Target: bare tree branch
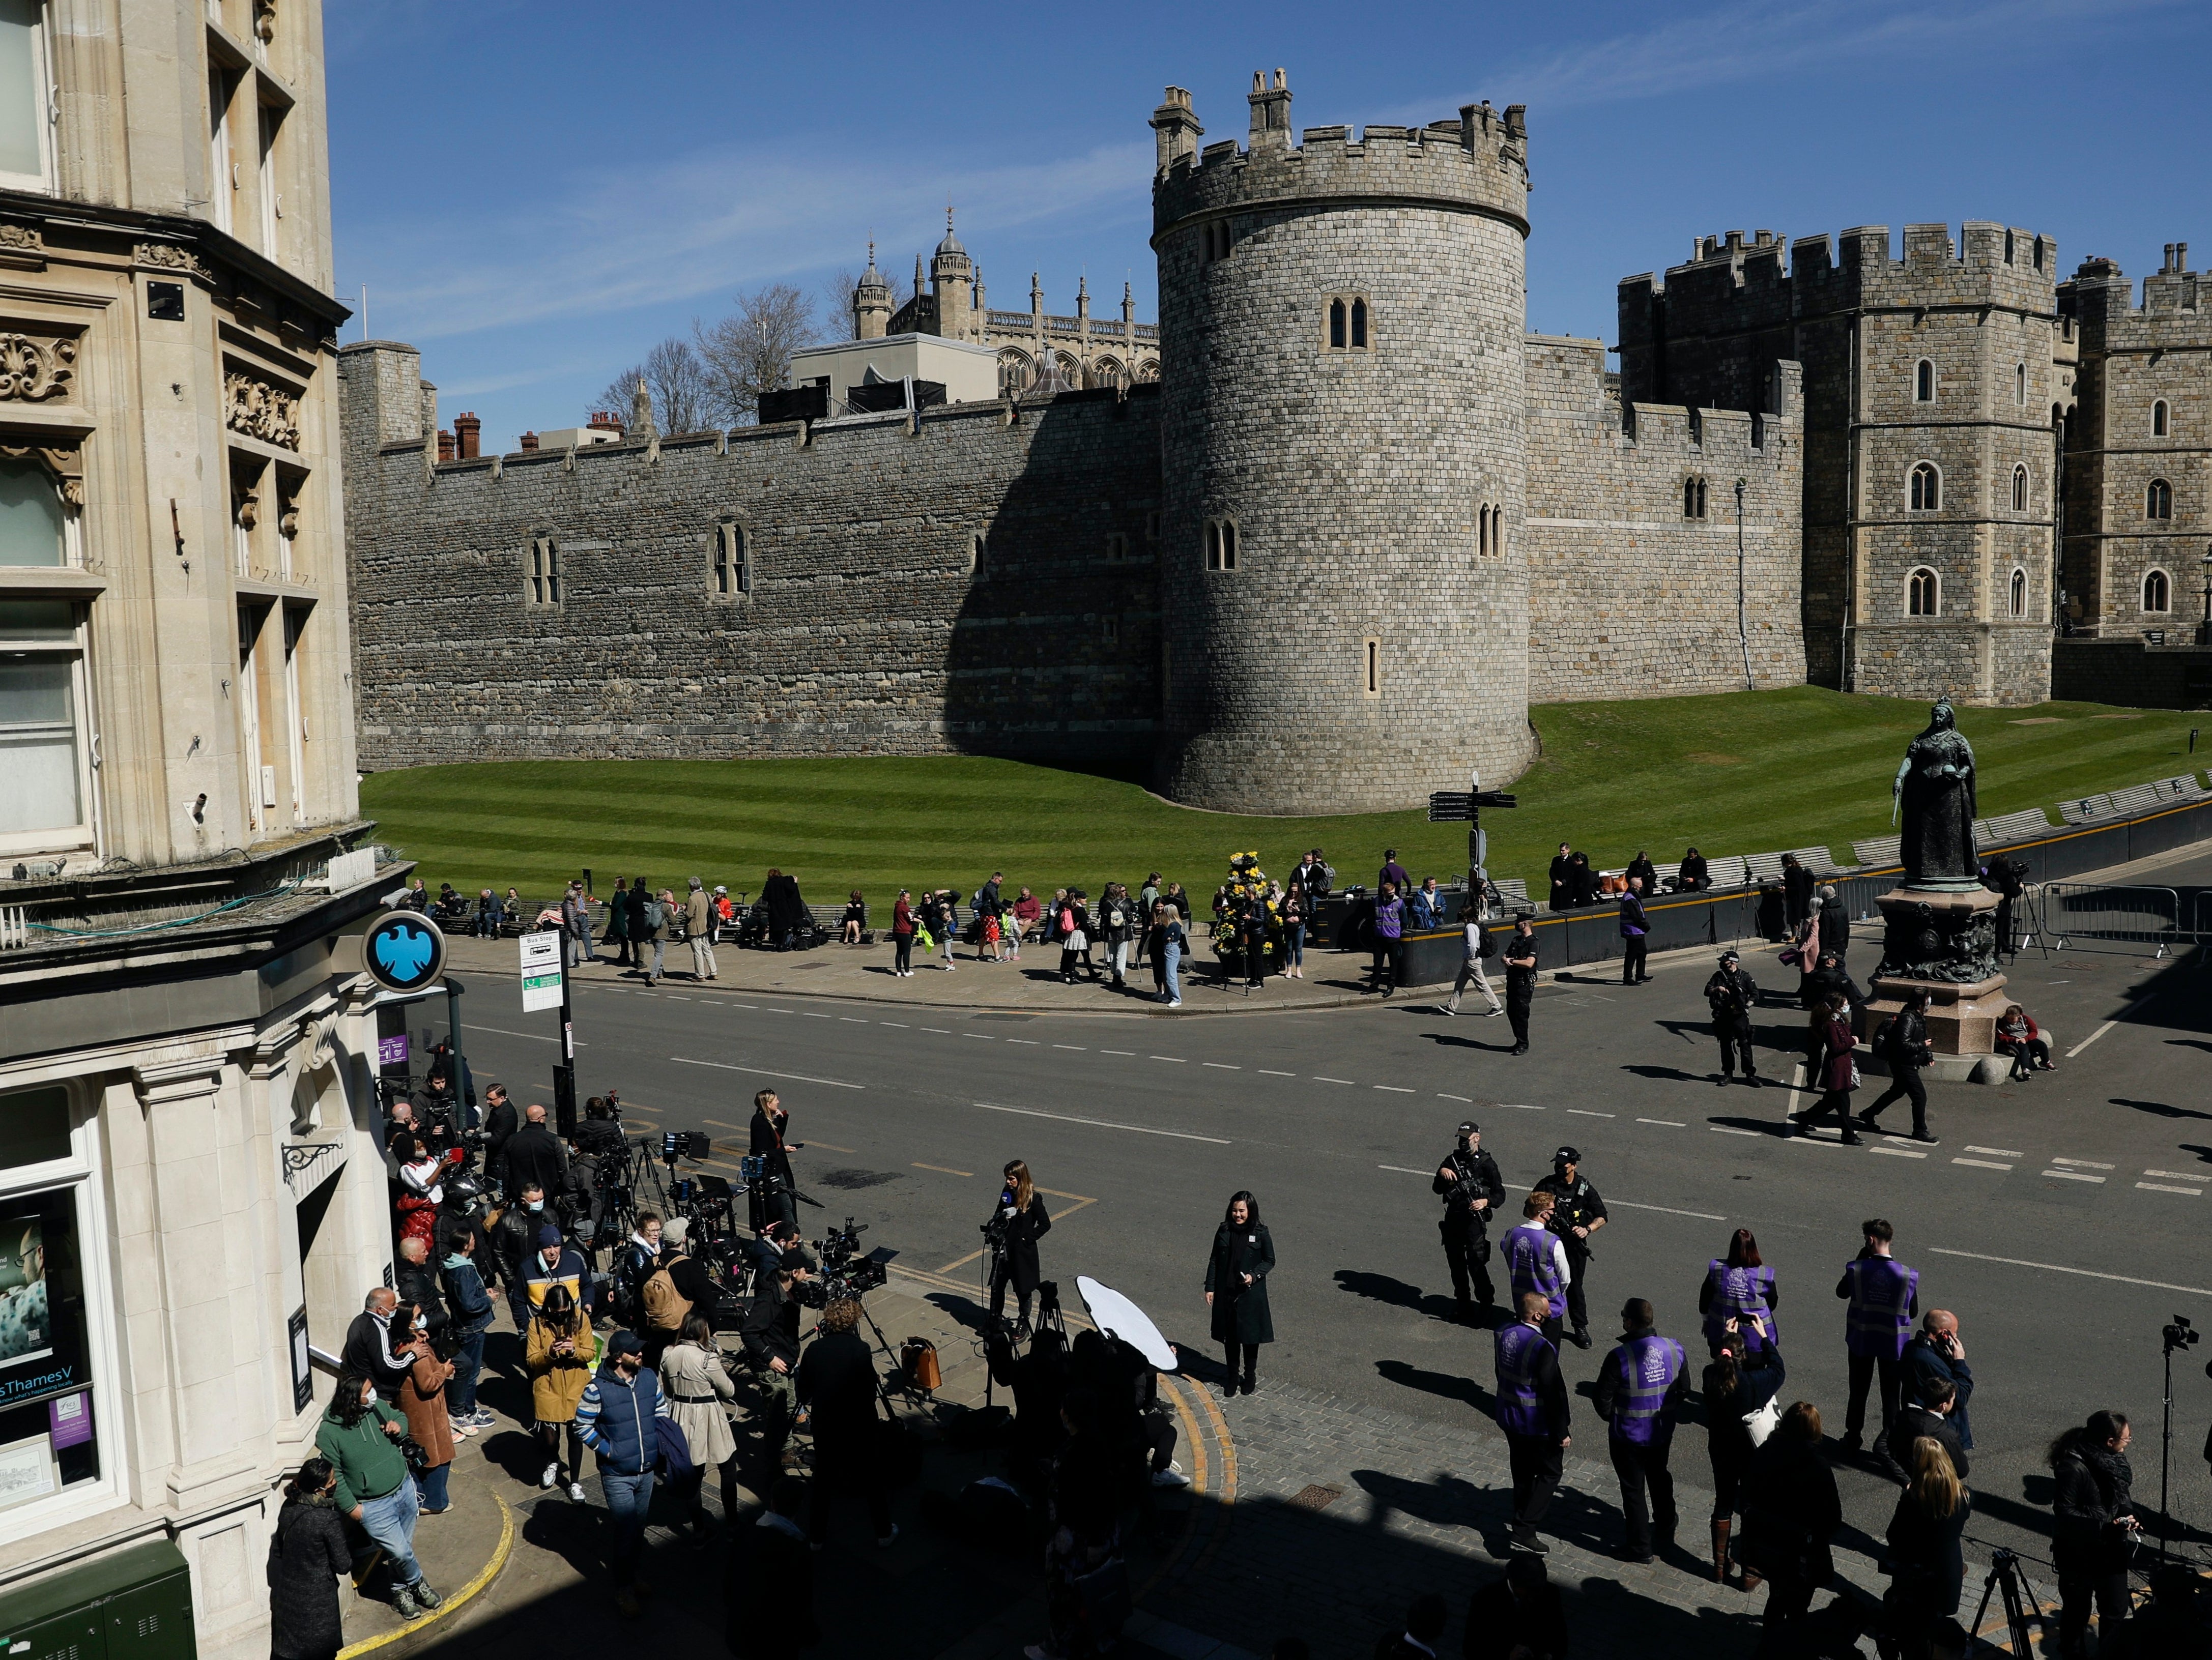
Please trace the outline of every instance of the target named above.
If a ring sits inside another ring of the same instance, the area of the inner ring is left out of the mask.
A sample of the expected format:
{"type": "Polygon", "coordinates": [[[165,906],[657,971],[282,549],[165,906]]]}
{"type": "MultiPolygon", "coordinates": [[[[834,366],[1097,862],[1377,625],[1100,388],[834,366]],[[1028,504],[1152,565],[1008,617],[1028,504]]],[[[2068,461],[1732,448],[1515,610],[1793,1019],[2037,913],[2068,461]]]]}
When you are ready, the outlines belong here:
{"type": "Polygon", "coordinates": [[[694,344],[706,370],[710,407],[718,421],[731,425],[756,424],[761,394],[787,386],[792,353],[819,338],[813,300],[792,284],[776,282],[739,295],[735,312],[711,324],[694,324],[694,344]]]}
{"type": "MultiPolygon", "coordinates": [[[[838,270],[823,284],[822,304],[824,315],[823,334],[840,339],[855,337],[853,306],[854,295],[860,281],[860,275],[848,268],[838,270]]],[[[913,296],[911,281],[891,274],[884,278],[890,293],[890,306],[894,313],[913,296]]]]}
{"type": "Polygon", "coordinates": [[[593,411],[610,410],[628,425],[635,385],[641,374],[651,395],[656,424],[664,435],[705,429],[715,424],[714,402],[708,368],[690,340],[674,335],[653,346],[643,363],[626,369],[609,384],[592,405],[593,411]]]}

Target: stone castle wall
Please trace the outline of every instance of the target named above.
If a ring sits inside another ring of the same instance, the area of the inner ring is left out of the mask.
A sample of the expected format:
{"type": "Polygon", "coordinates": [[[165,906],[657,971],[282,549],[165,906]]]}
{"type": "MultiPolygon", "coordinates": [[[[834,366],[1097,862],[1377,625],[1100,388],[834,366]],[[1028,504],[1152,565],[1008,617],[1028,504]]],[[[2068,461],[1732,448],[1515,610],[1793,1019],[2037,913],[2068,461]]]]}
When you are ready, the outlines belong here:
{"type": "Polygon", "coordinates": [[[1527,342],[1528,508],[1521,534],[1529,585],[1528,695],[1531,702],[1637,698],[1744,690],[1747,651],[1752,685],[1760,688],[1804,683],[1806,651],[1798,603],[1802,554],[1798,517],[1804,454],[1796,365],[1784,362],[1767,397],[1778,414],[1636,404],[1625,409],[1604,386],[1604,344],[1593,340],[1531,336],[1527,342]],[[1739,609],[1735,482],[1744,480],[1742,607],[1739,609]],[[1691,489],[1703,482],[1702,518],[1691,489]]]}
{"type": "Polygon", "coordinates": [[[672,443],[511,454],[424,468],[419,359],[410,348],[370,342],[343,352],[349,536],[356,589],[356,686],[363,767],[514,757],[984,753],[1086,761],[1150,754],[1159,655],[1152,530],[1158,509],[1158,403],[1152,390],[1068,393],[1044,405],[971,404],[817,426],[749,428],[672,443]],[[532,560],[541,541],[558,557],[559,603],[532,603],[532,560]],[[725,526],[742,534],[742,591],[720,592],[716,549],[738,545],[725,526]]]}

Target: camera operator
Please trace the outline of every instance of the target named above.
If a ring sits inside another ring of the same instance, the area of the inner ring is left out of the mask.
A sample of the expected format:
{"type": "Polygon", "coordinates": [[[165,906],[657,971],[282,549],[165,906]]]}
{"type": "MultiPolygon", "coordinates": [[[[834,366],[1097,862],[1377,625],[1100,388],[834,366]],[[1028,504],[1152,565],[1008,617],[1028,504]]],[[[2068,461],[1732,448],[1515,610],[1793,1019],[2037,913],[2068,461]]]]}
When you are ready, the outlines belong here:
{"type": "Polygon", "coordinates": [[[1018,1309],[1018,1337],[1030,1330],[1032,1300],[1042,1277],[1037,1241],[1051,1228],[1051,1221],[1024,1161],[1014,1159],[1004,1166],[1005,1184],[992,1217],[982,1229],[994,1251],[990,1313],[993,1322],[1001,1320],[1009,1282],[1017,1294],[1018,1309]]]}
{"type": "Polygon", "coordinates": [[[755,1111],[749,1127],[749,1153],[766,1159],[767,1184],[763,1201],[764,1219],[796,1222],[795,1181],[788,1154],[788,1116],[775,1090],[763,1088],[755,1095],[755,1111]]]}
{"type": "Polygon", "coordinates": [[[453,1087],[451,1069],[439,1070],[434,1055],[431,1069],[410,1100],[417,1130],[437,1153],[462,1144],[463,1109],[453,1087]]]}
{"type": "Polygon", "coordinates": [[[785,1253],[774,1272],[763,1276],[740,1329],[744,1350],[762,1396],[763,1457],[769,1469],[778,1469],[798,1406],[793,1378],[799,1360],[801,1312],[793,1290],[808,1275],[803,1255],[794,1251],[785,1253]]]}
{"type": "Polygon", "coordinates": [[[2093,1601],[2100,1627],[2099,1652],[2116,1652],[2120,1641],[2117,1627],[2129,1617],[2130,1600],[2127,1567],[2142,1524],[2131,1496],[2132,1468],[2125,1455],[2132,1433],[2125,1415],[2111,1409],[2091,1413],[2085,1425],[2068,1429],[2052,1443],[2046,1457],[2054,1476],[2053,1554],[2062,1600],[2058,1653],[2069,1658],[2086,1655],[2087,1629],[2093,1601]]]}
{"type": "Polygon", "coordinates": [[[1025,1354],[1017,1357],[1012,1335],[1001,1327],[986,1336],[987,1360],[994,1382],[1012,1390],[1016,1406],[1008,1457],[1013,1480],[1024,1493],[1040,1501],[1049,1490],[1052,1463],[1066,1436],[1060,1409],[1072,1383],[1066,1337],[1048,1324],[1037,1330],[1025,1354]]]}
{"type": "Polygon", "coordinates": [[[787,1253],[797,1252],[804,1262],[805,1258],[800,1233],[794,1222],[780,1221],[769,1223],[744,1247],[752,1263],[751,1281],[757,1286],[771,1278],[787,1253]]]}
{"type": "Polygon", "coordinates": [[[568,1160],[561,1142],[547,1124],[547,1108],[535,1103],[525,1109],[523,1124],[504,1145],[506,1191],[513,1196],[534,1184],[550,1200],[559,1192],[568,1160]]]}
{"type": "Polygon", "coordinates": [[[458,1129],[472,1130],[478,1126],[477,1100],[471,1071],[464,1055],[457,1053],[449,1041],[441,1040],[433,1045],[428,1062],[426,1086],[433,1081],[442,1081],[445,1098],[456,1106],[455,1122],[458,1129]]]}
{"type": "Polygon", "coordinates": [[[1492,1156],[1480,1148],[1479,1124],[1470,1120],[1459,1124],[1456,1145],[1440,1165],[1432,1180],[1432,1191],[1443,1197],[1445,1208],[1439,1227],[1455,1293],[1457,1317],[1462,1323],[1473,1323],[1473,1291],[1485,1307],[1494,1306],[1495,1287],[1486,1269],[1492,1251],[1486,1234],[1487,1220],[1504,1198],[1504,1178],[1492,1156]]]}

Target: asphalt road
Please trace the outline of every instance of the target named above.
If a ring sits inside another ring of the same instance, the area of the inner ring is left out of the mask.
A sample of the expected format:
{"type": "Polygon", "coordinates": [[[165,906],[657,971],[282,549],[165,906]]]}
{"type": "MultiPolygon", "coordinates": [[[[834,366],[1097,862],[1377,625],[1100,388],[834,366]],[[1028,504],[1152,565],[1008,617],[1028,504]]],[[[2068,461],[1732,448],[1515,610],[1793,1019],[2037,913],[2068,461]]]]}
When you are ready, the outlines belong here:
{"type": "MultiPolygon", "coordinates": [[[[1662,965],[1653,984],[1630,990],[1591,976],[1539,992],[1532,1055],[1511,1058],[1506,1023],[1407,1001],[1311,1015],[1184,1019],[1018,1015],[738,996],[680,983],[579,993],[580,1094],[619,1085],[640,1126],[704,1130],[732,1166],[757,1087],[773,1085],[792,1111],[799,1181],[827,1208],[801,1212],[809,1236],[850,1213],[906,1264],[969,1276],[1004,1160],[1025,1157],[1053,1208],[1044,1270],[1067,1287],[1086,1273],[1134,1296],[1183,1348],[1212,1356],[1200,1288],[1206,1249],[1231,1191],[1255,1190],[1281,1259],[1270,1293],[1279,1342],[1262,1354],[1262,1374],[1494,1436],[1460,1379],[1491,1385],[1490,1338],[1454,1324],[1428,1180],[1462,1116],[1476,1118],[1513,1190],[1546,1173],[1553,1148],[1571,1142],[1613,1213],[1589,1275],[1595,1348],[1562,1356],[1571,1384],[1595,1377],[1623,1298],[1644,1295],[1701,1362],[1694,1302],[1705,1266],[1739,1224],[1754,1229],[1783,1290],[1778,1320],[1793,1397],[1814,1400],[1838,1433],[1846,1396],[1842,1307],[1832,1289],[1870,1215],[1894,1222],[1898,1257],[1921,1270],[1921,1303],[1956,1311],[1976,1378],[1973,1538],[2047,1554],[2044,1444],[2097,1406],[2133,1416],[2138,1496],[2157,1501],[2162,1326],[2176,1312],[2212,1322],[2212,1094],[2202,1084],[2212,1032],[2212,980],[2191,960],[2155,962],[2139,947],[2081,943],[2014,962],[2012,992],[2060,1035],[2061,1070],[2019,1087],[1931,1086],[1936,1149],[1884,1140],[1859,1149],[1780,1133],[1790,1090],[1717,1087],[1700,991],[1710,962],[1662,965]]],[[[480,1086],[501,1078],[524,1100],[550,1099],[552,1015],[522,1015],[515,984],[473,976],[466,1002],[466,1046],[480,1086]]],[[[2212,1524],[2203,1448],[2212,1397],[2201,1347],[2175,1364],[2174,1510],[2185,1524],[2212,1524]]],[[[1754,953],[1747,966],[1777,996],[1757,1024],[1763,1066],[1786,1077],[1804,1018],[1780,998],[1795,973],[1754,953]]],[[[1844,1475],[1849,1521],[1878,1539],[1895,1492],[1871,1473],[1844,1475]]],[[[1865,927],[1850,966],[1863,977],[1879,948],[1865,927]]],[[[1603,1427],[1580,1404],[1575,1430],[1593,1448],[1603,1427]]],[[[2203,881],[2210,857],[2166,878],[2203,881]]],[[[1704,1478],[1701,1436],[1684,1449],[1704,1478]]]]}

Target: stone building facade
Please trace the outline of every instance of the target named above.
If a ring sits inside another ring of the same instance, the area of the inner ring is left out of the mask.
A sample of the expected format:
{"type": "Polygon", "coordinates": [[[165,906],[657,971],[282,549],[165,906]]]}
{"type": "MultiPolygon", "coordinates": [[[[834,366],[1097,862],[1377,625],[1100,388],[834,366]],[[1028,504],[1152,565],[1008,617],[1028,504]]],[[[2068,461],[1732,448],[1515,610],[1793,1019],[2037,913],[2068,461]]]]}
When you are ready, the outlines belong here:
{"type": "Polygon", "coordinates": [[[185,0],[166,5],[46,0],[0,9],[0,1599],[66,1593],[135,1547],[189,1568],[192,1638],[204,1657],[268,1653],[265,1550],[281,1478],[311,1451],[318,1409],[308,1346],[331,1348],[391,1259],[384,1167],[371,1136],[379,1021],[348,942],[402,873],[351,845],[370,829],[358,817],[336,380],[320,10],[311,0],[185,0]]]}
{"type": "Polygon", "coordinates": [[[1086,278],[1080,279],[1073,315],[1048,314],[1038,276],[1033,272],[1027,312],[989,309],[981,271],[955,233],[949,209],[946,233],[930,258],[926,282],[921,257],[915,258],[912,297],[894,312],[892,290],[877,266],[873,244],[853,299],[853,338],[864,340],[915,332],[988,346],[998,352],[1000,391],[1014,397],[1036,382],[1048,352],[1054,359],[1061,379],[1072,387],[1094,389],[1130,386],[1158,380],[1159,373],[1158,326],[1137,322],[1132,289],[1126,282],[1118,319],[1092,316],[1086,278]]]}
{"type": "MultiPolygon", "coordinates": [[[[1525,333],[1526,130],[1521,110],[1474,105],[1427,127],[1315,128],[1291,142],[1290,90],[1279,74],[1249,94],[1249,138],[1207,145],[1188,94],[1174,88],[1154,116],[1161,376],[1087,388],[1034,383],[1010,398],[692,437],[441,461],[434,397],[412,347],[370,342],[341,354],[363,766],[514,756],[982,752],[1144,770],[1179,801],[1285,814],[1409,805],[1473,765],[1502,780],[1526,762],[1530,699],[1635,697],[1802,682],[1797,585],[1803,440],[1794,364],[1755,380],[1735,412],[1619,401],[1597,343],[1525,333]]],[[[854,300],[860,332],[975,334],[963,251],[948,236],[927,306],[894,314],[873,263],[854,300]]]]}
{"type": "Polygon", "coordinates": [[[1619,293],[1623,398],[1735,405],[1784,359],[1804,365],[1802,619],[1808,670],[1815,682],[1875,694],[2022,705],[2049,696],[2064,415],[2073,401],[2073,331],[2058,316],[2056,244],[2028,231],[1967,221],[1961,250],[1942,225],[1906,226],[1901,259],[1881,226],[1800,239],[1790,247],[1768,232],[1703,239],[1690,264],[1625,280],[1619,293]]]}

